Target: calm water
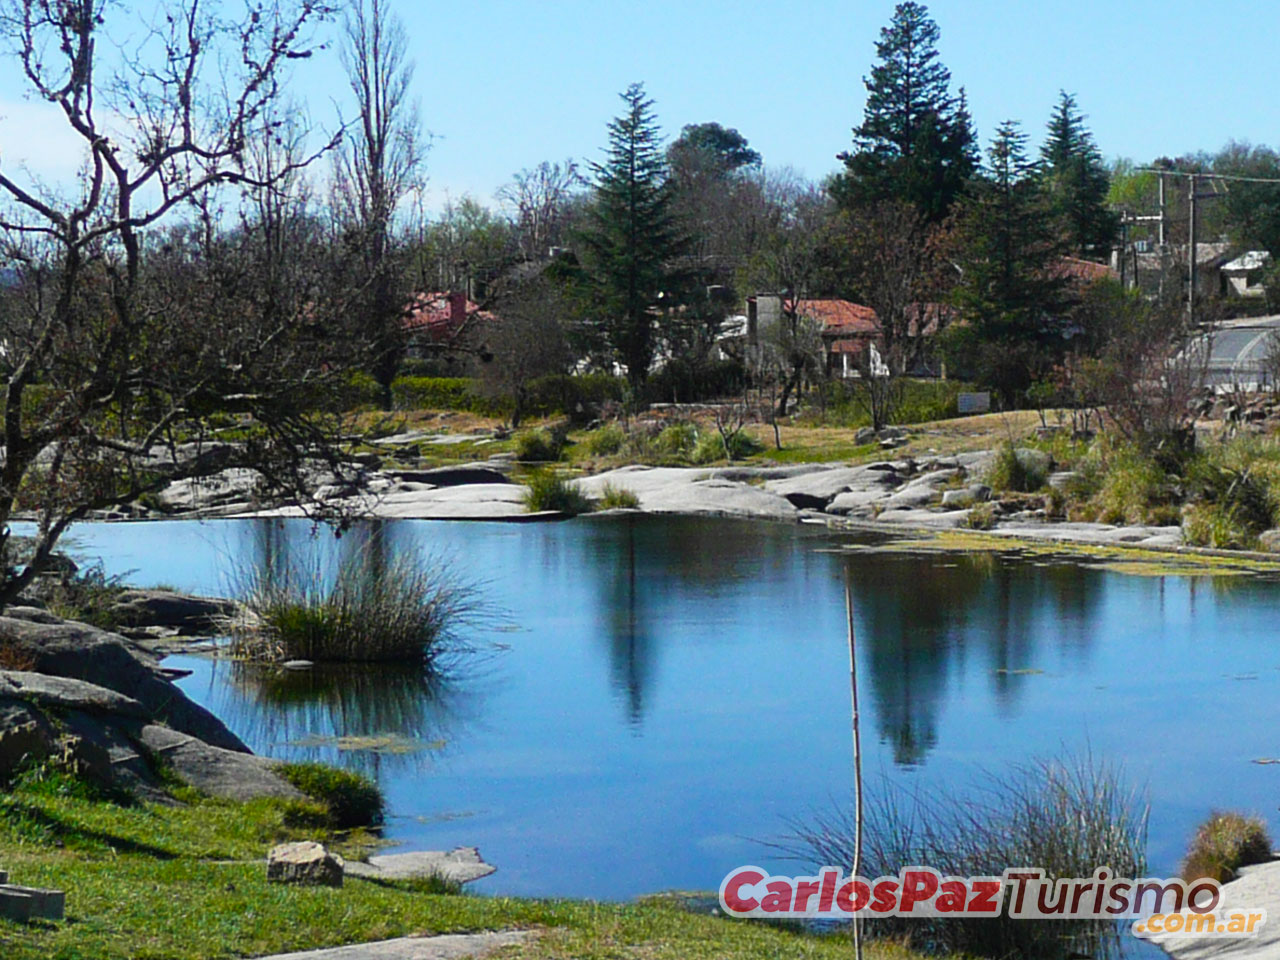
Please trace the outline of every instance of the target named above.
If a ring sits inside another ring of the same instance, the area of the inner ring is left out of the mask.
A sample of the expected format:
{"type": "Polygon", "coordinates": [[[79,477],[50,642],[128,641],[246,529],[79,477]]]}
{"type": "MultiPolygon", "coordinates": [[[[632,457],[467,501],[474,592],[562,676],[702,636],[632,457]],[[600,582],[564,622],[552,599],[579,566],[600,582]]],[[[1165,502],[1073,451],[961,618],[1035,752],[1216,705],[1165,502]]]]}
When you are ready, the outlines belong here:
{"type": "MultiPolygon", "coordinates": [[[[476,887],[491,892],[619,898],[668,888],[714,889],[728,869],[747,862],[789,871],[761,842],[786,834],[787,820],[848,798],[851,766],[842,578],[847,563],[854,581],[864,687],[869,781],[962,787],[978,770],[1067,749],[1123,761],[1132,780],[1148,786],[1152,803],[1150,861],[1154,871],[1172,870],[1195,823],[1216,805],[1259,812],[1275,826],[1280,768],[1251,762],[1280,754],[1279,584],[1236,578],[1137,577],[1015,558],[832,552],[850,539],[809,527],[726,521],[638,518],[527,525],[395,522],[323,545],[332,559],[373,537],[381,550],[429,550],[488,583],[488,596],[508,612],[509,626],[474,635],[490,652],[459,664],[450,683],[430,688],[412,677],[343,670],[341,677],[255,674],[198,658],[174,658],[196,672],[182,684],[260,752],[354,764],[379,776],[391,805],[390,835],[411,850],[476,845],[500,871],[476,887]],[[320,736],[387,734],[413,737],[430,748],[395,754],[339,752],[320,736]]],[[[77,550],[138,583],[218,592],[232,563],[260,562],[310,533],[303,522],[223,521],[84,526],[75,531],[77,550]]]]}

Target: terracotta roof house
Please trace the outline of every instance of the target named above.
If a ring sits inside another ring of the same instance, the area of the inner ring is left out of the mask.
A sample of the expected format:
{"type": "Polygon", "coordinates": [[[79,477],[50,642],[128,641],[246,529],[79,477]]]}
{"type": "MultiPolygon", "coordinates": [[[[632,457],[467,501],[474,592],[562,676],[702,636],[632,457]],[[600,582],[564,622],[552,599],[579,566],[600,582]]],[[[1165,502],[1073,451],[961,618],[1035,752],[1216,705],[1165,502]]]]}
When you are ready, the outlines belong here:
{"type": "Polygon", "coordinates": [[[410,355],[421,355],[426,348],[454,345],[496,319],[495,315],[483,309],[460,292],[435,292],[416,295],[406,308],[403,326],[410,339],[410,355]]]}

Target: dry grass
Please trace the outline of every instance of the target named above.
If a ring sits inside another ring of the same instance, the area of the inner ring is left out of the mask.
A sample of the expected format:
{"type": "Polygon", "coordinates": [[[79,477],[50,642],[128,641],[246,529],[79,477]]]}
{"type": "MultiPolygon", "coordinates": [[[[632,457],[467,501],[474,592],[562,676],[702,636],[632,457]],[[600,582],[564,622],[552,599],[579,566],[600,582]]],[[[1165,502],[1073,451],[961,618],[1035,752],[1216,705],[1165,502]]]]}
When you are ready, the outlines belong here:
{"type": "Polygon", "coordinates": [[[1265,823],[1261,818],[1232,812],[1214,811],[1196,831],[1182,865],[1181,876],[1189,882],[1208,877],[1226,884],[1237,876],[1240,867],[1273,860],[1271,840],[1265,823]]]}

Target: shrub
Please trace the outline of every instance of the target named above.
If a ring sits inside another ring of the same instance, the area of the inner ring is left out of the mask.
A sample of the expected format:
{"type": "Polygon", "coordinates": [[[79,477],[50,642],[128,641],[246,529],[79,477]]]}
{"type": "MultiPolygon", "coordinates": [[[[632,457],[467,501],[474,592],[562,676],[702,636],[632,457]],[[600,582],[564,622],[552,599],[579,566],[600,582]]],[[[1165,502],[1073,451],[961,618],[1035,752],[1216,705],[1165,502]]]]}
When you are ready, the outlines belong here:
{"type": "MultiPolygon", "coordinates": [[[[1037,760],[1015,766],[1008,774],[986,774],[971,795],[925,793],[888,785],[868,804],[860,874],[870,877],[896,875],[902,864],[928,864],[947,876],[998,876],[1011,864],[1033,864],[1044,869],[1049,878],[1088,877],[1100,865],[1110,866],[1116,876],[1144,876],[1148,808],[1143,797],[1127,787],[1119,769],[1089,759],[1037,760]]],[[[924,918],[869,920],[866,927],[873,936],[928,943],[936,954],[993,957],[1061,957],[1075,950],[1090,956],[1108,956],[1107,948],[1116,946],[1116,926],[1104,922],[1012,919],[1004,915],[979,920],[924,918]]],[[[824,865],[853,863],[855,819],[843,812],[799,824],[783,848],[805,860],[824,865]]]]}
{"type": "Polygon", "coordinates": [[[690,458],[694,463],[707,464],[722,459],[737,460],[746,458],[762,451],[764,447],[752,436],[740,430],[723,438],[718,431],[704,430],[699,436],[690,458]]]}
{"type": "Polygon", "coordinates": [[[995,459],[987,473],[987,481],[994,489],[1021,492],[1033,492],[1042,488],[1047,481],[1050,458],[1048,454],[1029,448],[1018,448],[1010,441],[1006,441],[997,452],[995,459]]]}
{"type": "Polygon", "coordinates": [[[87,623],[109,631],[120,626],[115,603],[126,588],[123,581],[132,571],[111,576],[107,575],[100,560],[93,564],[41,586],[40,592],[51,613],[62,618],[87,623]]]}
{"type": "Polygon", "coordinates": [[[1140,524],[1148,522],[1155,507],[1169,504],[1173,495],[1167,475],[1154,460],[1131,448],[1116,452],[1107,457],[1099,478],[1100,482],[1093,499],[1099,522],[1140,524]]]}
{"type": "Polygon", "coordinates": [[[602,495],[598,505],[602,509],[637,509],[641,505],[638,496],[628,489],[617,487],[610,483],[606,483],[603,488],[602,495]]]}
{"type": "Polygon", "coordinates": [[[689,423],[674,423],[664,428],[654,440],[654,448],[659,454],[675,457],[685,457],[690,455],[696,447],[698,437],[697,432],[693,425],[689,423]]]}
{"type": "Polygon", "coordinates": [[[1249,549],[1255,545],[1257,531],[1242,519],[1238,508],[1228,504],[1203,502],[1186,505],[1183,509],[1182,520],[1184,538],[1190,545],[1220,549],[1249,549]]]}
{"type": "Polygon", "coordinates": [[[544,428],[518,431],[515,435],[514,442],[517,459],[523,462],[551,462],[559,460],[563,451],[564,441],[560,435],[544,428]]]}
{"type": "Polygon", "coordinates": [[[539,470],[530,474],[526,481],[528,490],[523,500],[529,512],[555,511],[572,515],[576,515],[587,512],[591,509],[591,502],[575,485],[553,470],[539,470]]]}
{"type": "Polygon", "coordinates": [[[337,829],[347,829],[381,825],[385,814],[385,800],[377,784],[361,774],[321,764],[309,763],[287,763],[276,766],[277,772],[302,793],[323,805],[328,811],[329,825],[337,829]]]}
{"type": "Polygon", "coordinates": [[[988,503],[982,503],[971,508],[964,521],[964,526],[969,529],[984,531],[993,529],[996,525],[996,512],[994,504],[988,503]]]}
{"type": "Polygon", "coordinates": [[[1208,877],[1222,883],[1227,883],[1236,877],[1241,867],[1273,860],[1271,842],[1266,825],[1260,818],[1232,812],[1214,811],[1197,830],[1192,839],[1181,869],[1181,876],[1189,882],[1208,877]]]}
{"type": "Polygon", "coordinates": [[[365,548],[330,577],[315,553],[301,560],[290,558],[274,569],[256,568],[242,575],[231,587],[250,615],[232,624],[234,651],[247,659],[274,661],[291,660],[377,662],[417,662],[436,668],[445,654],[464,648],[459,629],[480,620],[484,608],[477,588],[446,569],[445,563],[402,551],[388,560],[365,548]]]}
{"type": "Polygon", "coordinates": [[[589,452],[596,456],[609,456],[618,453],[622,448],[627,438],[622,428],[617,423],[609,423],[589,433],[586,439],[586,445],[589,452]]]}

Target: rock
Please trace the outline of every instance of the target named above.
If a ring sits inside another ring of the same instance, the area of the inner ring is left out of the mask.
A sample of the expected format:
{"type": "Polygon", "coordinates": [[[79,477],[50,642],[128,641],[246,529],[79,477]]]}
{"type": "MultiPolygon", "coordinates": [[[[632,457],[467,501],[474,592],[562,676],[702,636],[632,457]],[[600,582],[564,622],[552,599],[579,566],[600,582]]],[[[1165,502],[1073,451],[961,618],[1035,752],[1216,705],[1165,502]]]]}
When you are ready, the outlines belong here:
{"type": "Polygon", "coordinates": [[[0,697],[12,700],[21,700],[41,708],[51,708],[57,711],[76,710],[99,714],[110,714],[126,718],[149,719],[149,713],[140,702],[110,689],[80,680],[25,671],[0,671],[0,697]]]}
{"type": "Polygon", "coordinates": [[[219,514],[229,507],[233,509],[254,501],[261,487],[262,475],[255,470],[237,467],[225,469],[207,477],[177,480],[165,487],[157,496],[163,510],[172,513],[203,513],[209,515],[219,514]]]}
{"type": "Polygon", "coordinates": [[[919,508],[929,503],[939,495],[939,488],[945,483],[959,475],[959,469],[952,468],[932,471],[921,475],[904,486],[884,502],[885,508],[890,510],[919,508]]]}
{"type": "Polygon", "coordinates": [[[943,492],[941,501],[942,507],[947,507],[960,508],[970,506],[976,501],[973,495],[968,489],[951,489],[943,492]]]}
{"type": "Polygon", "coordinates": [[[0,781],[5,781],[27,759],[41,759],[53,753],[56,731],[42,714],[16,701],[0,700],[0,781]]]}
{"type": "Polygon", "coordinates": [[[111,785],[114,780],[111,756],[105,748],[92,740],[74,735],[68,735],[60,739],[57,764],[60,769],[77,777],[105,786],[111,785]]]}
{"type": "MultiPolygon", "coordinates": [[[[150,722],[161,721],[178,730],[218,747],[248,753],[248,748],[217,717],[185,696],[163,673],[155,661],[123,637],[80,623],[38,624],[0,616],[0,640],[17,646],[34,660],[34,668],[47,682],[58,678],[83,681],[100,689],[78,692],[64,684],[57,688],[75,698],[70,707],[137,716],[150,722]],[[114,692],[133,704],[124,704],[108,697],[114,692]],[[101,703],[94,707],[94,697],[101,703]]],[[[33,678],[26,681],[27,687],[42,682],[33,678]]]]}
{"type": "Polygon", "coordinates": [[[641,509],[647,513],[737,517],[796,521],[799,515],[795,506],[770,489],[719,477],[712,471],[689,468],[632,466],[610,471],[577,481],[578,488],[590,498],[599,499],[606,484],[626,488],[637,495],[641,509]]]}
{"type": "Polygon", "coordinates": [[[890,509],[880,513],[876,520],[886,523],[894,523],[914,527],[956,528],[962,526],[966,521],[970,511],[966,509],[939,512],[923,509],[890,509]]]}
{"type": "Polygon", "coordinates": [[[767,481],[764,486],[765,490],[782,496],[798,507],[823,510],[837,495],[852,490],[876,490],[884,494],[886,487],[894,485],[897,479],[891,470],[886,472],[877,468],[883,465],[875,464],[868,466],[826,468],[796,476],[767,481]]]}
{"type": "Polygon", "coordinates": [[[496,872],[496,867],[483,861],[476,847],[459,847],[447,852],[430,851],[372,856],[367,863],[352,862],[347,865],[347,873],[356,876],[377,879],[404,879],[433,876],[458,884],[465,884],[488,876],[496,872]]]}
{"type": "Polygon", "coordinates": [[[62,920],[65,914],[65,892],[58,890],[34,888],[12,885],[5,883],[0,886],[0,916],[20,922],[27,922],[33,919],[62,920]]]}
{"type": "Polygon", "coordinates": [[[323,845],[310,841],[303,841],[278,845],[270,850],[267,860],[267,881],[338,887],[342,887],[345,862],[339,855],[330,853],[323,845]]]}
{"type": "Polygon", "coordinates": [[[1079,473],[1074,471],[1058,471],[1050,474],[1047,481],[1049,486],[1053,489],[1060,490],[1064,490],[1079,478],[1079,473]]]}
{"type": "Polygon", "coordinates": [[[842,492],[830,502],[825,509],[826,513],[842,516],[868,516],[873,513],[876,505],[884,502],[889,494],[885,491],[859,490],[842,492]]]}
{"type": "Polygon", "coordinates": [[[511,483],[505,472],[494,467],[478,465],[456,465],[424,470],[398,470],[388,471],[388,475],[403,481],[430,484],[435,487],[446,487],[473,484],[503,484],[511,483]]]}
{"type": "Polygon", "coordinates": [[[906,440],[909,436],[909,432],[906,428],[900,427],[888,426],[881,429],[877,435],[881,441],[888,440],[906,440]]]}
{"type": "Polygon", "coordinates": [[[855,444],[860,446],[874,443],[877,439],[876,431],[871,427],[865,427],[858,430],[855,434],[855,444]]]}
{"type": "Polygon", "coordinates": [[[304,951],[261,958],[259,960],[473,960],[528,941],[539,935],[534,930],[508,930],[506,931],[427,936],[413,936],[347,946],[304,951]]]}
{"type": "Polygon", "coordinates": [[[280,665],[282,669],[294,671],[303,671],[313,669],[315,665],[313,661],[301,659],[283,661],[280,665]]]}
{"type": "Polygon", "coordinates": [[[993,493],[992,488],[985,484],[981,483],[975,483],[966,487],[967,491],[976,502],[986,502],[990,500],[993,493]]]}
{"type": "Polygon", "coordinates": [[[111,608],[111,612],[120,623],[137,628],[171,628],[184,635],[206,632],[217,627],[225,619],[233,615],[237,609],[236,602],[227,599],[198,597],[171,591],[150,589],[130,589],[122,592],[111,608]]]}
{"type": "Polygon", "coordinates": [[[1015,455],[1022,466],[1025,470],[1047,476],[1050,472],[1053,464],[1052,457],[1046,452],[1033,448],[1020,447],[1015,449],[1015,455]]]}
{"type": "Polygon", "coordinates": [[[303,795],[276,772],[271,761],[253,754],[220,748],[166,727],[148,725],[139,730],[138,741],[151,753],[160,759],[185,783],[210,795],[241,801],[263,796],[303,799],[303,795]]]}
{"type": "Polygon", "coordinates": [[[1259,535],[1258,540],[1258,547],[1260,551],[1274,553],[1280,553],[1280,529],[1272,529],[1266,531],[1259,535]]]}

